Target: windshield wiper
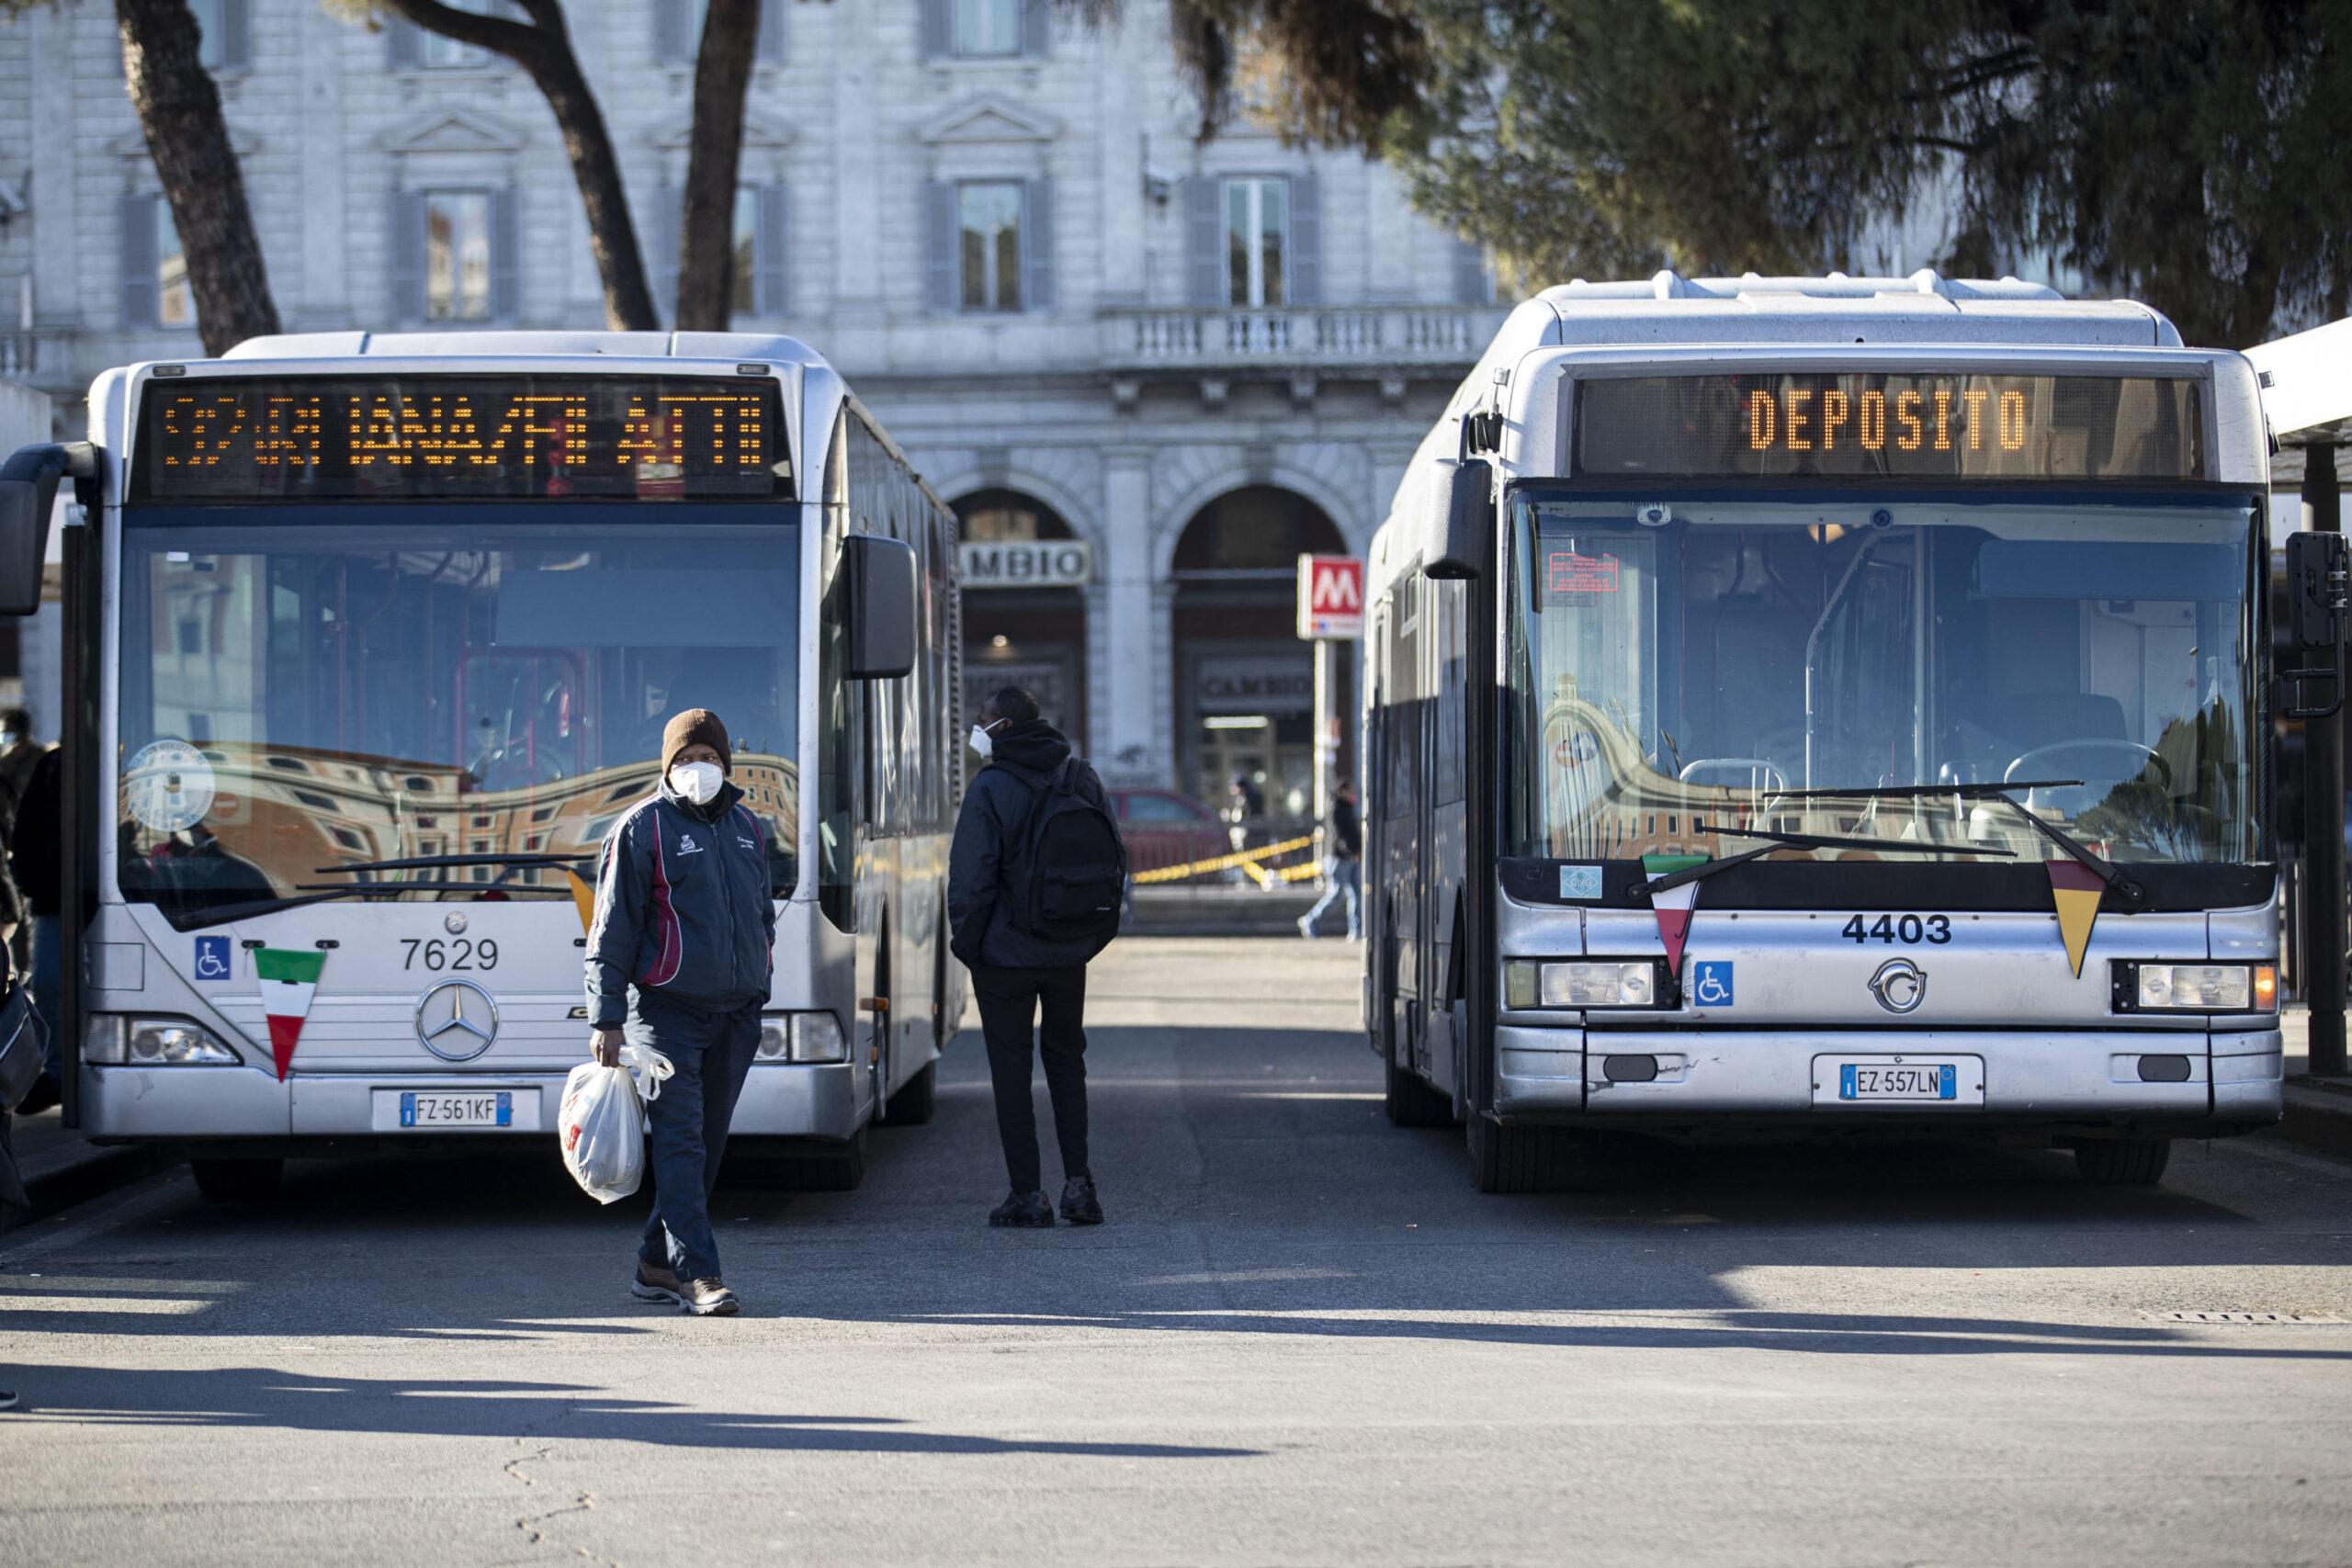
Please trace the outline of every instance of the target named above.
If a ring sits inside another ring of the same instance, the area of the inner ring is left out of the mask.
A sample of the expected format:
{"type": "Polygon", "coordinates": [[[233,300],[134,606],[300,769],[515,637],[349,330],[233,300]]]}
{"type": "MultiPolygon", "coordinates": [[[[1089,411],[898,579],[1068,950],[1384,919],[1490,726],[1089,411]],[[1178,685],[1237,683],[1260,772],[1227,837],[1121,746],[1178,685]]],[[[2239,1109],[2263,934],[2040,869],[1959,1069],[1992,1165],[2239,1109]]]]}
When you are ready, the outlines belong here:
{"type": "Polygon", "coordinates": [[[594,852],[569,855],[539,852],[515,852],[512,853],[472,853],[422,856],[349,863],[313,868],[316,874],[346,874],[394,870],[430,869],[481,865],[532,867],[590,864],[596,858],[594,852]]]}
{"type": "Polygon", "coordinates": [[[182,917],[165,916],[177,930],[191,930],[339,899],[390,897],[411,892],[519,893],[570,897],[570,889],[562,887],[460,882],[390,882],[346,885],[298,885],[299,896],[253,900],[186,912],[182,917]]]}
{"type": "Polygon", "coordinates": [[[2082,786],[2084,780],[2060,779],[1895,786],[1860,786],[1852,788],[1777,792],[1775,800],[1945,798],[1995,800],[2003,805],[2032,829],[2092,874],[2123,903],[2135,907],[2145,901],[2144,888],[2117,867],[2055,826],[2041,819],[2010,792],[2082,786]]]}
{"type": "Polygon", "coordinates": [[[1785,849],[1812,850],[1836,848],[1858,848],[1918,853],[1947,853],[2014,858],[2014,851],[1915,840],[1780,833],[1694,822],[1692,831],[1769,840],[1760,848],[1714,859],[1635,885],[1634,891],[1653,895],[1706,878],[1785,849]]]}

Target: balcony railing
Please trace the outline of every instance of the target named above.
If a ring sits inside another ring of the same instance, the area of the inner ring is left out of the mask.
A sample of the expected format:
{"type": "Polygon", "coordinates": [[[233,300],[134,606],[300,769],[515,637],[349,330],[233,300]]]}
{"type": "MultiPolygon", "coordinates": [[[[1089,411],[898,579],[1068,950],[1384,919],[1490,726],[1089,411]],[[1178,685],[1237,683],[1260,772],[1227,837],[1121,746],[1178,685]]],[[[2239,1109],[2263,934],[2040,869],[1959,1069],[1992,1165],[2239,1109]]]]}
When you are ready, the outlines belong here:
{"type": "Polygon", "coordinates": [[[1102,357],[1112,367],[1189,369],[1311,367],[1453,366],[1467,367],[1484,349],[1505,313],[1496,308],[1469,306],[1374,306],[1360,307],[1105,310],[1102,317],[1102,357]]]}

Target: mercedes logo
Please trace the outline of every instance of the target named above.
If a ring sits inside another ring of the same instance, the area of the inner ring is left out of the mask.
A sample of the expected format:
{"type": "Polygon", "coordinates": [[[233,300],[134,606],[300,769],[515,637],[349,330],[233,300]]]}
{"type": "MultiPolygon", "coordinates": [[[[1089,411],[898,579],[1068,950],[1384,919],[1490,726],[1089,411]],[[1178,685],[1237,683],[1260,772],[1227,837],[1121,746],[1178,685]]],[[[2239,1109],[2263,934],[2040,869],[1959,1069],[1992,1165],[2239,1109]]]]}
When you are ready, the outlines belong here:
{"type": "Polygon", "coordinates": [[[436,1056],[450,1062],[469,1061],[483,1054],[494,1041],[498,1026],[496,1003],[483,988],[468,981],[450,981],[433,987],[419,1000],[413,1025],[420,1043],[436,1056]]]}
{"type": "Polygon", "coordinates": [[[1868,981],[1868,987],[1882,1007],[1891,1013],[1906,1014],[1914,1011],[1923,1004],[1927,991],[1928,977],[1923,968],[1911,959],[1899,957],[1886,961],[1868,981]]]}

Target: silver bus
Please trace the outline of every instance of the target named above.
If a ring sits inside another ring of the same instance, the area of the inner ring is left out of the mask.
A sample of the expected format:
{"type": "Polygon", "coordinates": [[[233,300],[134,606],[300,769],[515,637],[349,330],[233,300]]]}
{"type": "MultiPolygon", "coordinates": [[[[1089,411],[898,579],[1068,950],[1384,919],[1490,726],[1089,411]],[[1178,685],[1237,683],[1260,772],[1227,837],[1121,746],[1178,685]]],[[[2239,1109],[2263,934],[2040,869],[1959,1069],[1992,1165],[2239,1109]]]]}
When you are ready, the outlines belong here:
{"type": "Polygon", "coordinates": [[[1554,288],[1518,308],[1418,451],[1372,550],[1365,664],[1366,1022],[1398,1124],[1463,1123],[1475,1181],[1486,1191],[1553,1190],[1589,1173],[1605,1129],[1692,1136],[1933,1132],[2061,1144],[2094,1183],[2155,1182],[2174,1139],[2244,1133],[2281,1114],[2278,876],[2267,759],[2274,707],[2267,592],[2267,434],[2256,371],[2237,353],[2189,350],[2161,314],[2130,301],[2076,301],[2016,280],[1682,278],[1554,288]]]}
{"type": "Polygon", "coordinates": [[[47,514],[47,494],[70,479],[81,501],[64,535],[66,1116],[95,1140],[180,1145],[208,1194],[248,1198],[272,1187],[286,1157],[547,1138],[564,1074],[586,1054],[582,953],[597,850],[611,825],[656,787],[662,725],[679,707],[711,706],[734,734],[733,777],[765,829],[779,926],[766,1027],[735,1124],[745,1152],[790,1159],[818,1186],[858,1181],[869,1123],[929,1120],[935,1059],[963,1005],[944,938],[946,843],[961,786],[956,524],[836,372],[798,341],[747,334],[505,333],[255,339],[216,359],[110,369],[91,388],[88,443],[23,450],[7,464],[11,519],[47,514]]]}

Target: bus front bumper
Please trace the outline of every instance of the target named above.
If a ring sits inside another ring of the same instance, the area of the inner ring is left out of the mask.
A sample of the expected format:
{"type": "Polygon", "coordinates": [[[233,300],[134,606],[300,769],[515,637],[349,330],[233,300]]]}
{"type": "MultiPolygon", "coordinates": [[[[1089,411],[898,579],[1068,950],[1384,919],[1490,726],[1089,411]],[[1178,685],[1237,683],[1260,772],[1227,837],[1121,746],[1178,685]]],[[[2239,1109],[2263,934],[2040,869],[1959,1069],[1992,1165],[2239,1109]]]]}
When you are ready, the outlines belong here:
{"type": "MultiPolygon", "coordinates": [[[[84,1065],[81,1074],[82,1132],[96,1142],[210,1142],[302,1145],[304,1152],[334,1152],[318,1145],[346,1140],[372,1145],[446,1137],[498,1145],[545,1137],[551,1151],[566,1073],[453,1073],[439,1075],[294,1074],[280,1083],[271,1072],[247,1066],[134,1066],[84,1065]],[[513,1125],[506,1127],[424,1132],[398,1125],[397,1102],[401,1091],[506,1092],[512,1096],[513,1125]]],[[[733,1119],[732,1136],[843,1141],[856,1134],[862,1110],[851,1065],[760,1064],[751,1068],[733,1119]]]]}
{"type": "Polygon", "coordinates": [[[1510,1120],[1671,1124],[1679,1121],[1937,1124],[2052,1129],[2130,1123],[2218,1134],[2245,1130],[2278,1120],[2282,1107],[2282,1035],[2277,1028],[2231,1032],[2085,1031],[1610,1031],[1505,1026],[1497,1029],[1496,1111],[1510,1120]],[[1836,1066],[1842,1059],[1897,1059],[1962,1063],[1956,1101],[1841,1101],[1836,1066]],[[2143,1063],[2143,1059],[2187,1057],[2187,1077],[2152,1082],[2146,1075],[2178,1072],[2177,1062],[2143,1063]],[[1982,1100],[1973,1095],[1971,1063],[1981,1064],[1982,1100]]]}

